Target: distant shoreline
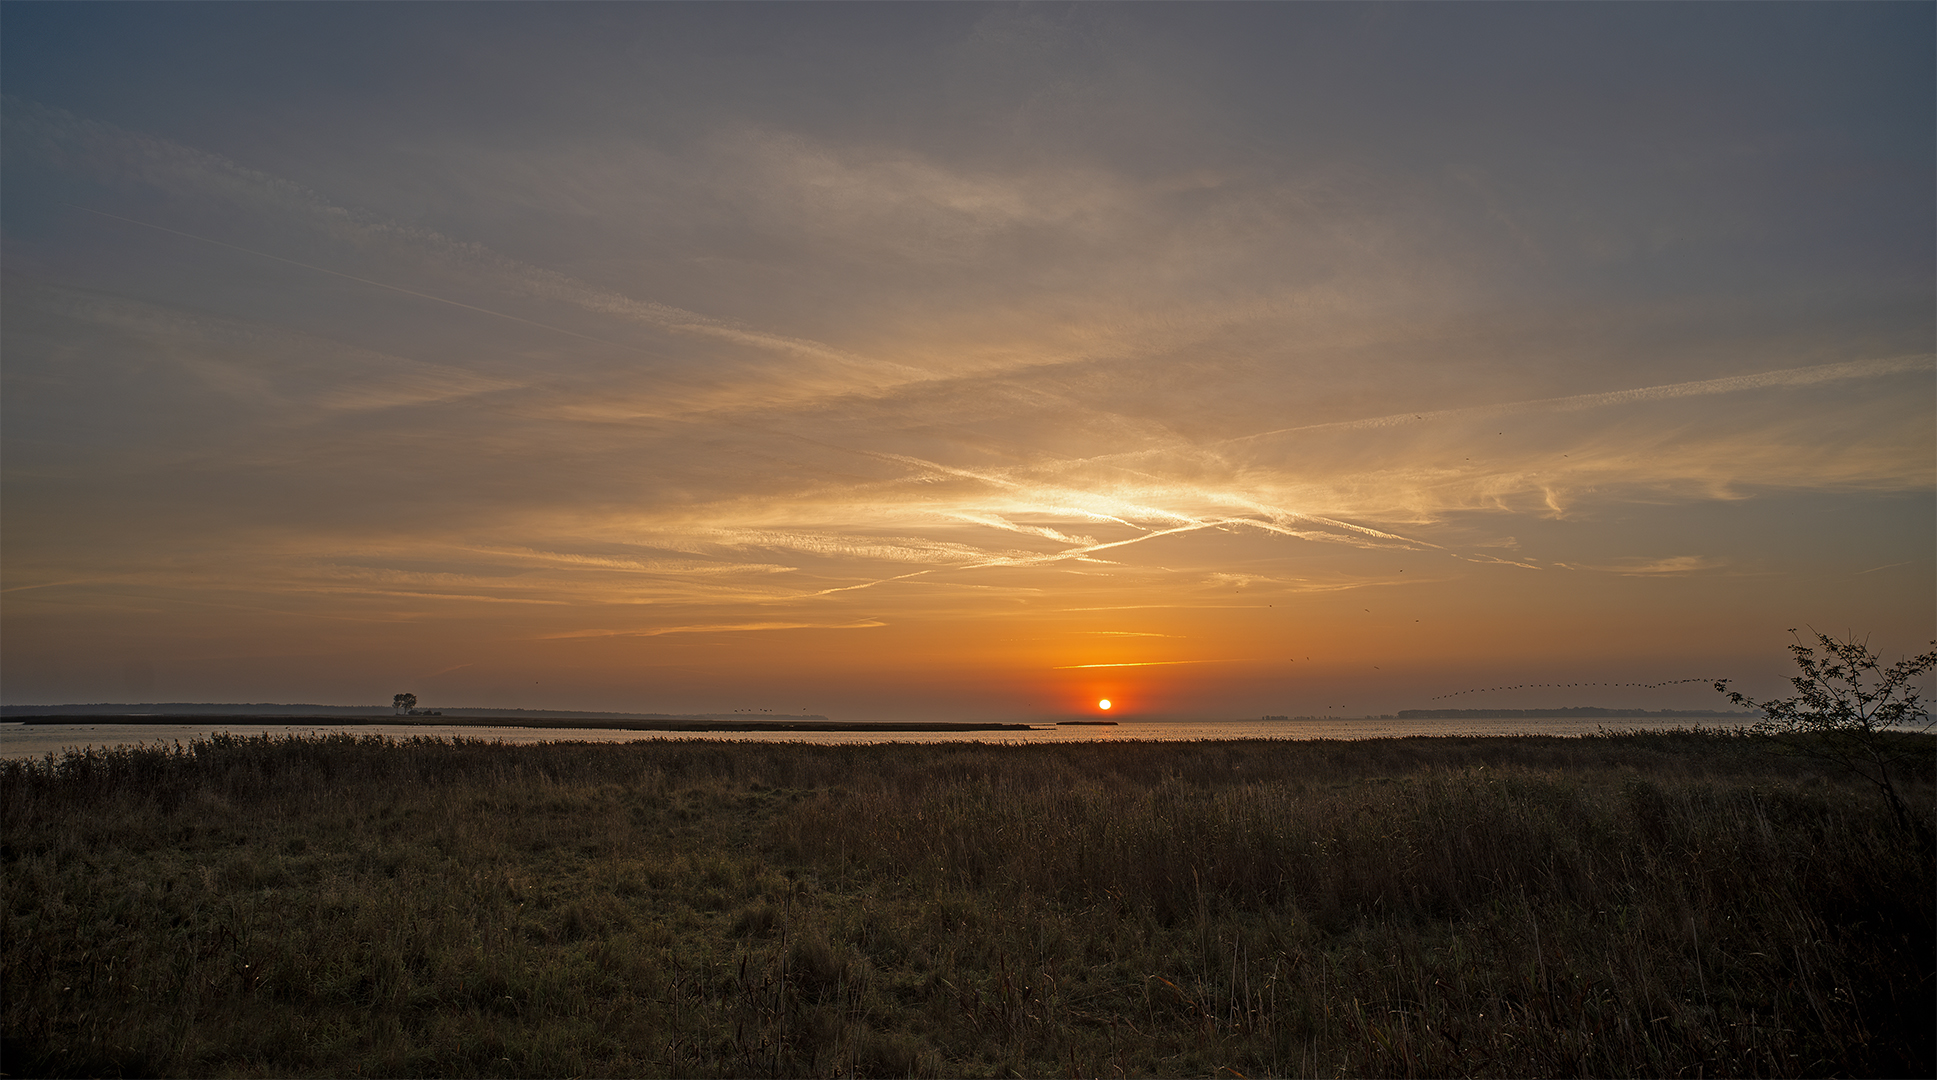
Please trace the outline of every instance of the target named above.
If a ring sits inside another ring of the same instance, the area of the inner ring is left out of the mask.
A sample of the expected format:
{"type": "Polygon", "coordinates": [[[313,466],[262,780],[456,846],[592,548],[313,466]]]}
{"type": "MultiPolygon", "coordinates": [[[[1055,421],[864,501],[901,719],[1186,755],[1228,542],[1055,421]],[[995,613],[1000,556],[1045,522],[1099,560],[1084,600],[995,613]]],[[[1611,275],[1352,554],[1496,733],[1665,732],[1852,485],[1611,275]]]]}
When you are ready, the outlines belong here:
{"type": "MultiPolygon", "coordinates": [[[[161,703],[137,705],[0,706],[0,722],[40,726],[107,724],[134,725],[187,725],[256,724],[283,725],[516,728],[704,733],[763,732],[932,732],[1029,731],[1051,726],[1116,726],[1116,720],[1070,720],[1023,722],[963,721],[838,721],[819,714],[786,715],[737,713],[682,714],[577,712],[561,710],[462,708],[448,712],[419,710],[416,715],[399,715],[382,706],[234,705],[161,703]]],[[[1264,721],[1297,724],[1303,722],[1345,723],[1388,720],[1722,720],[1753,721],[1753,713],[1712,710],[1658,710],[1588,707],[1534,709],[1416,709],[1363,717],[1265,716],[1264,721]]]]}
{"type": "Polygon", "coordinates": [[[617,719],[590,717],[507,717],[464,715],[402,716],[390,715],[322,716],[295,714],[162,714],[75,713],[48,715],[7,715],[0,721],[36,725],[118,724],[123,725],[174,725],[250,723],[301,726],[313,723],[336,727],[363,726],[446,726],[492,728],[503,727],[688,732],[890,732],[1034,730],[1035,725],[1024,723],[968,722],[841,722],[819,717],[765,720],[711,717],[617,719]]]}
{"type": "Polygon", "coordinates": [[[1393,716],[1397,719],[1559,719],[1629,718],[1752,718],[1754,714],[1736,711],[1700,710],[1678,710],[1614,709],[1595,707],[1568,707],[1541,709],[1472,709],[1460,708],[1401,710],[1393,716]]]}
{"type": "MultiPolygon", "coordinates": [[[[51,705],[0,705],[0,721],[26,718],[187,716],[197,718],[220,717],[279,717],[383,720],[412,718],[396,713],[389,703],[342,706],[299,703],[101,702],[51,705]]],[[[675,714],[640,711],[598,711],[446,706],[434,710],[455,717],[502,720],[691,721],[735,721],[765,719],[796,721],[825,721],[830,718],[816,713],[778,713],[768,710],[675,714]]],[[[418,720],[432,712],[429,707],[417,711],[418,720]]]]}

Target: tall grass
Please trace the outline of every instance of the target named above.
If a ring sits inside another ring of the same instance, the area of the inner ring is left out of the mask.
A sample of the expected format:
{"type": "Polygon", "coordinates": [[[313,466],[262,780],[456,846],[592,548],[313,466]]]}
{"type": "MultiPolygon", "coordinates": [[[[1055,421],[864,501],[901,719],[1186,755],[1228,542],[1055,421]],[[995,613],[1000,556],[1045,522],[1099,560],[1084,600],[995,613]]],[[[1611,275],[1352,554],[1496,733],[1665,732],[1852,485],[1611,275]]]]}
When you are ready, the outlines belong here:
{"type": "MultiPolygon", "coordinates": [[[[5,926],[0,1065],[10,1075],[1149,1075],[1929,1075],[1933,1068],[1934,868],[1871,792],[1727,733],[1682,732],[1594,737],[1286,742],[834,746],[673,742],[508,746],[476,740],[218,736],[168,748],[81,752],[0,766],[0,890],[5,926]]],[[[1934,739],[1911,799],[1931,824],[1934,739]]]]}

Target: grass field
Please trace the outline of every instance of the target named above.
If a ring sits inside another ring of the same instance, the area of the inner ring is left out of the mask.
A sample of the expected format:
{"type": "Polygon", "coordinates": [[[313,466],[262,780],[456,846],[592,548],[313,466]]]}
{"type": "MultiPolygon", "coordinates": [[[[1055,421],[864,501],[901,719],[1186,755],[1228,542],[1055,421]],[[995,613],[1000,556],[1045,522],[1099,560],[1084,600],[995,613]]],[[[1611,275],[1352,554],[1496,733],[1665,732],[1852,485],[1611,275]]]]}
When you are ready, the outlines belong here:
{"type": "MultiPolygon", "coordinates": [[[[1874,791],[1742,736],[1685,732],[1583,738],[1423,738],[1369,741],[837,746],[671,742],[505,746],[478,740],[217,736],[184,746],[0,763],[0,889],[5,916],[2,1066],[11,1075],[647,1076],[1932,1075],[1937,883],[1928,841],[1895,825],[1874,791]]],[[[1937,739],[1906,792],[1930,828],[1937,739]]]]}

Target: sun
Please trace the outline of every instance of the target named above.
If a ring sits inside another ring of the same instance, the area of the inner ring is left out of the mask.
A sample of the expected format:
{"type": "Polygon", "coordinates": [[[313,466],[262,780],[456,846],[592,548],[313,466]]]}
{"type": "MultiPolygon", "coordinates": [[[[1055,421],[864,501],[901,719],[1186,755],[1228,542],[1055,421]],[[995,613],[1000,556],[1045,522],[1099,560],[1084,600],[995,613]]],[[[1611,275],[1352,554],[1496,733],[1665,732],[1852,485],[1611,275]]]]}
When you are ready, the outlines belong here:
{"type": "Polygon", "coordinates": [[[1112,706],[1110,699],[1103,699],[1098,701],[1098,707],[1103,710],[1108,711],[1112,706]]]}

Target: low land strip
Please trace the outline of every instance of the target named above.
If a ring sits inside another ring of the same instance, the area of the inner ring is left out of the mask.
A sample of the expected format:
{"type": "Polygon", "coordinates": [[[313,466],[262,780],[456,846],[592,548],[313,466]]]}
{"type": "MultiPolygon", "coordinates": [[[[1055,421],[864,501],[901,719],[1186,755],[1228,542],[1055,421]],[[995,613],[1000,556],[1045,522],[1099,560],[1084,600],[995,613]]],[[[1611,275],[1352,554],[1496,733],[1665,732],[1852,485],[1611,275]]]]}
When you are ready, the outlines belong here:
{"type": "Polygon", "coordinates": [[[97,724],[142,725],[312,724],[327,727],[382,726],[441,726],[682,732],[854,732],[993,731],[1032,730],[1034,724],[981,722],[850,722],[814,717],[771,719],[719,716],[634,719],[472,716],[464,714],[335,716],[323,717],[283,714],[231,714],[206,715],[186,714],[75,714],[9,717],[8,721],[31,725],[74,725],[97,724]]]}
{"type": "MultiPolygon", "coordinates": [[[[1931,1075],[1937,889],[1926,839],[1895,823],[1872,789],[1738,734],[1672,732],[1550,737],[1024,745],[639,742],[510,746],[478,739],[212,736],[191,743],[0,763],[1,1067],[8,1075],[626,1076],[1931,1075]]],[[[1903,791],[1930,828],[1937,740],[1911,735],[1925,752],[1903,791]]]]}

